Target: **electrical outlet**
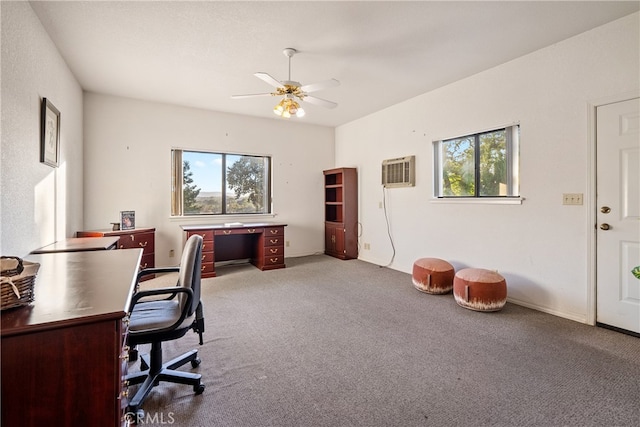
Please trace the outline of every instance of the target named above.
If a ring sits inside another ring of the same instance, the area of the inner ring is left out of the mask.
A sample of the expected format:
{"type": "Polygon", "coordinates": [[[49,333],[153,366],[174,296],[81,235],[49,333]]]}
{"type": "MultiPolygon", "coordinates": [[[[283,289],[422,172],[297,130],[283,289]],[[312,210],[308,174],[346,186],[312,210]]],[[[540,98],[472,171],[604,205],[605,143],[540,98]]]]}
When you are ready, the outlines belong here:
{"type": "Polygon", "coordinates": [[[382,209],[383,207],[383,202],[380,201],[379,204],[379,209],[382,209]]]}
{"type": "Polygon", "coordinates": [[[563,196],[563,205],[583,205],[583,194],[581,193],[564,193],[563,196]]]}
{"type": "Polygon", "coordinates": [[[286,241],[285,246],[288,247],[290,246],[290,241],[286,241]]]}
{"type": "Polygon", "coordinates": [[[366,250],[370,250],[370,244],[368,243],[364,243],[364,249],[366,250]]]}
{"type": "Polygon", "coordinates": [[[169,251],[169,257],[171,258],[175,256],[175,252],[173,249],[169,251]]]}

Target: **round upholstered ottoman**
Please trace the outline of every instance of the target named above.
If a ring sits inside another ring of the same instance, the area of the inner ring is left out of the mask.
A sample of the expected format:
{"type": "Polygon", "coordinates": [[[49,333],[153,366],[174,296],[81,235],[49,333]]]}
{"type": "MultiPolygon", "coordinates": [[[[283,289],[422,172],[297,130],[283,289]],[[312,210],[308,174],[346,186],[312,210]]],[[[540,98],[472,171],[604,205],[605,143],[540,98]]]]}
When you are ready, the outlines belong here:
{"type": "Polygon", "coordinates": [[[468,268],[460,270],[456,273],[453,281],[453,292],[455,300],[462,307],[477,311],[498,311],[502,309],[506,303],[507,293],[507,287],[505,278],[497,272],[491,270],[476,268],[468,268]]]}
{"type": "Polygon", "coordinates": [[[448,262],[444,260],[436,258],[421,258],[414,262],[412,274],[412,281],[416,289],[431,294],[445,294],[451,291],[453,287],[454,271],[454,267],[448,262]]]}

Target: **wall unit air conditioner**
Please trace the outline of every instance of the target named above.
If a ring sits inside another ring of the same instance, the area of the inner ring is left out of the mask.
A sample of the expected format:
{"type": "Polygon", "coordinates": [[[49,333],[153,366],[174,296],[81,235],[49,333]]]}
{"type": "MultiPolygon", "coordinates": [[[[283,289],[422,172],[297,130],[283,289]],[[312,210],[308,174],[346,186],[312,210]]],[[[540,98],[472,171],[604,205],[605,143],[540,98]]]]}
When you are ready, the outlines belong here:
{"type": "Polygon", "coordinates": [[[382,183],[385,188],[404,187],[415,186],[415,156],[407,156],[405,157],[383,160],[382,165],[382,183]]]}

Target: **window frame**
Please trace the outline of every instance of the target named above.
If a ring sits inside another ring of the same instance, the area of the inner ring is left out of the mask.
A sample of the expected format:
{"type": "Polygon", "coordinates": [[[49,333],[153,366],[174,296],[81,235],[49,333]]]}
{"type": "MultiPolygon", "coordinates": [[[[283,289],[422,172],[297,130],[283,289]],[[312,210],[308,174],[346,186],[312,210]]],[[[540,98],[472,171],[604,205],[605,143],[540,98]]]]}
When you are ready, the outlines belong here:
{"type": "Polygon", "coordinates": [[[174,147],[171,150],[171,218],[176,218],[187,219],[192,218],[215,217],[217,218],[239,216],[245,217],[250,216],[256,217],[259,216],[273,216],[273,160],[272,155],[266,154],[241,153],[235,152],[226,152],[202,149],[190,149],[174,147]],[[184,214],[183,194],[184,188],[183,152],[196,153],[202,153],[222,156],[221,199],[222,205],[222,213],[208,213],[184,214]],[[266,174],[266,179],[265,188],[268,193],[264,195],[266,212],[226,212],[227,188],[227,176],[226,165],[228,156],[239,156],[254,157],[266,159],[268,170],[266,174]]]}
{"type": "Polygon", "coordinates": [[[450,138],[444,138],[432,141],[433,151],[433,201],[442,202],[469,203],[519,203],[523,200],[520,194],[519,160],[520,142],[520,123],[515,123],[510,125],[498,127],[450,138]],[[444,195],[443,162],[443,146],[445,142],[465,138],[473,139],[474,148],[474,194],[461,196],[449,195],[444,195]],[[505,152],[507,183],[507,194],[503,196],[499,195],[480,195],[480,136],[498,131],[505,131],[505,152]]]}

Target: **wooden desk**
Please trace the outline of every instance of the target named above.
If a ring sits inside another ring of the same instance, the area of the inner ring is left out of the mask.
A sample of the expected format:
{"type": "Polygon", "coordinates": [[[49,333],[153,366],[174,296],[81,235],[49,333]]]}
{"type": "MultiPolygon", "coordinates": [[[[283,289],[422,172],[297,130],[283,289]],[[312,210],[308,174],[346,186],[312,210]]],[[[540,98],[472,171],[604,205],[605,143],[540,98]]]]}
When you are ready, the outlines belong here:
{"type": "Polygon", "coordinates": [[[81,237],[79,238],[68,238],[32,251],[31,254],[38,254],[62,252],[75,252],[84,251],[107,250],[115,249],[120,237],[100,237],[96,238],[88,237],[81,237]]]}
{"type": "Polygon", "coordinates": [[[142,252],[142,248],[125,250],[53,253],[28,256],[26,260],[41,263],[34,287],[35,299],[32,305],[3,311],[1,315],[1,425],[6,426],[86,425],[124,426],[122,419],[127,403],[123,393],[126,387],[122,380],[127,371],[125,337],[127,332],[129,307],[142,252]]]}
{"type": "Polygon", "coordinates": [[[207,225],[181,226],[185,233],[185,241],[192,235],[197,234],[203,236],[202,278],[216,277],[215,266],[216,262],[247,259],[260,270],[267,270],[285,268],[284,255],[285,242],[284,237],[284,223],[264,223],[243,223],[207,225]]]}
{"type": "Polygon", "coordinates": [[[143,255],[140,267],[142,269],[155,267],[155,228],[137,227],[139,228],[128,230],[92,230],[78,231],[75,237],[118,237],[117,249],[138,248],[143,248],[143,255]]]}

